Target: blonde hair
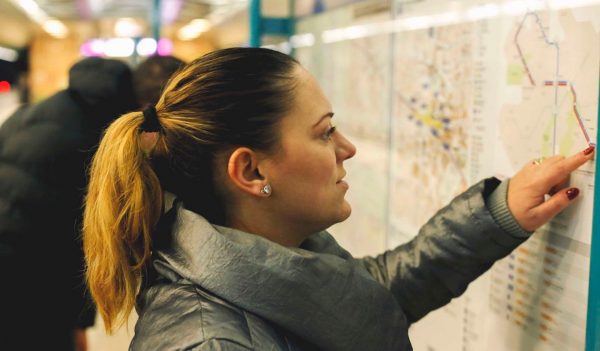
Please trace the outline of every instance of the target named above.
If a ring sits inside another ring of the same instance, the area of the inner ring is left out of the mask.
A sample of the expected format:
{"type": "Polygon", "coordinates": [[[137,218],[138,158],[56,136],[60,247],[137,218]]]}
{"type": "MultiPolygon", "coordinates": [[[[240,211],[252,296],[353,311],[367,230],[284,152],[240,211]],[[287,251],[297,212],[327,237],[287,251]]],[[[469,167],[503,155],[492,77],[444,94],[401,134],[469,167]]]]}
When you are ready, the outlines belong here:
{"type": "Polygon", "coordinates": [[[142,112],[132,112],[120,117],[109,126],[92,161],[83,219],[83,240],[86,265],[86,277],[90,291],[108,332],[124,323],[134,307],[136,296],[140,289],[144,270],[151,255],[152,234],[162,214],[163,189],[174,193],[188,209],[195,211],[216,223],[218,216],[210,211],[223,211],[214,201],[217,197],[212,172],[213,163],[216,153],[230,146],[242,145],[259,149],[272,149],[277,142],[276,124],[289,109],[293,97],[294,81],[292,72],[297,63],[292,57],[271,50],[251,48],[232,48],[210,53],[185,66],[172,77],[156,105],[156,109],[161,131],[154,135],[153,146],[148,150],[147,134],[139,131],[144,119],[142,112]],[[153,161],[162,161],[168,171],[162,173],[153,161]]]}
{"type": "Polygon", "coordinates": [[[97,308],[105,323],[106,330],[111,331],[115,320],[121,326],[133,307],[141,278],[141,269],[150,255],[150,239],[151,231],[160,217],[162,197],[159,181],[149,164],[144,160],[145,156],[139,144],[138,129],[143,121],[143,115],[139,113],[130,113],[116,120],[108,129],[93,159],[90,171],[90,179],[84,212],[83,231],[84,252],[87,266],[86,276],[91,293],[97,303],[97,308]],[[124,309],[125,314],[119,314],[124,309]]]}
{"type": "MultiPolygon", "coordinates": [[[[163,193],[159,179],[152,167],[148,154],[159,157],[168,153],[166,138],[158,132],[156,143],[151,151],[144,149],[143,136],[139,131],[144,119],[142,112],[135,112],[124,115],[111,124],[107,130],[92,161],[83,219],[83,244],[86,263],[86,277],[91,294],[103,319],[107,331],[112,331],[113,327],[123,325],[135,304],[135,298],[141,283],[143,269],[151,254],[151,234],[162,214],[163,193]]],[[[178,134],[197,135],[197,129],[208,128],[201,121],[182,118],[171,118],[167,116],[162,118],[161,124],[170,130],[169,135],[178,134]]]]}

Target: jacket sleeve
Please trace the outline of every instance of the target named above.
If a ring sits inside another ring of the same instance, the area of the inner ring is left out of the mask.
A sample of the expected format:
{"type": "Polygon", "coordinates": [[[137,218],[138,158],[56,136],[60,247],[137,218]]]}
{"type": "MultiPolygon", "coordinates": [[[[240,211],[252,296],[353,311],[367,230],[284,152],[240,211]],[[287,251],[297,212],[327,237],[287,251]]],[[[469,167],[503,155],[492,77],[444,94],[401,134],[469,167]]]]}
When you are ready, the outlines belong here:
{"type": "Polygon", "coordinates": [[[490,268],[495,261],[507,255],[522,242],[527,239],[528,235],[516,235],[503,229],[496,220],[497,216],[492,214],[486,205],[487,200],[497,187],[504,192],[503,196],[495,196],[491,198],[499,198],[506,214],[506,185],[499,187],[500,181],[491,177],[474,185],[433,216],[420,230],[417,236],[409,242],[375,257],[366,257],[359,260],[374,278],[390,290],[406,313],[409,323],[417,321],[429,312],[446,304],[453,298],[462,294],[466,289],[468,284],[490,268]]]}

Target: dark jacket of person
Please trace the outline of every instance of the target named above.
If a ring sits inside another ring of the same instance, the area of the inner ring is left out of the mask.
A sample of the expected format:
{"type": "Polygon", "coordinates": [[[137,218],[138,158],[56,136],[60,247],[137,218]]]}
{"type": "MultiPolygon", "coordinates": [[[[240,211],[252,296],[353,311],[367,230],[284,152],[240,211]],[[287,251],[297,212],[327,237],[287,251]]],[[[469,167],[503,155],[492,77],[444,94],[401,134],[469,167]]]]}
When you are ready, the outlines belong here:
{"type": "Polygon", "coordinates": [[[506,202],[507,182],[501,183],[496,179],[488,179],[473,186],[436,214],[411,241],[376,257],[354,258],[326,232],[316,233],[305,240],[299,248],[284,247],[259,236],[210,224],[203,217],[178,205],[164,216],[154,241],[152,266],[138,299],[139,318],[130,350],[187,350],[204,351],[281,350],[400,351],[413,350],[408,335],[409,325],[463,293],[470,283],[527,238],[510,214],[506,202]],[[173,223],[170,229],[162,223],[173,223]]]}
{"type": "Polygon", "coordinates": [[[37,342],[44,346],[38,349],[68,350],[73,339],[72,332],[75,327],[82,328],[93,324],[95,312],[88,297],[84,298],[86,289],[83,279],[83,258],[80,236],[83,197],[86,186],[86,168],[99,140],[102,130],[115,118],[135,108],[130,69],[124,62],[89,57],[77,63],[69,71],[69,87],[35,105],[24,107],[15,112],[0,128],[0,271],[2,281],[0,291],[0,349],[18,342],[18,349],[37,349],[37,342]]]}

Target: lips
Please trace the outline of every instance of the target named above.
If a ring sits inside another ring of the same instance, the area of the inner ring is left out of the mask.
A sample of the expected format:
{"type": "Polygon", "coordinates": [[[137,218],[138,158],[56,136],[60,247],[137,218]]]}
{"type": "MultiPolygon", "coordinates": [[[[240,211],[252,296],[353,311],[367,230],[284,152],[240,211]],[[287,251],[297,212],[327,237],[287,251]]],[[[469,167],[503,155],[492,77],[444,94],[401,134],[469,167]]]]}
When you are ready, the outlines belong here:
{"type": "Polygon", "coordinates": [[[346,189],[350,188],[349,187],[348,183],[343,179],[346,175],[346,172],[344,171],[342,176],[340,177],[336,183],[336,185],[341,186],[346,189]]]}
{"type": "Polygon", "coordinates": [[[342,180],[341,180],[337,182],[336,185],[337,186],[343,189],[347,190],[349,187],[348,183],[346,181],[342,180]]]}

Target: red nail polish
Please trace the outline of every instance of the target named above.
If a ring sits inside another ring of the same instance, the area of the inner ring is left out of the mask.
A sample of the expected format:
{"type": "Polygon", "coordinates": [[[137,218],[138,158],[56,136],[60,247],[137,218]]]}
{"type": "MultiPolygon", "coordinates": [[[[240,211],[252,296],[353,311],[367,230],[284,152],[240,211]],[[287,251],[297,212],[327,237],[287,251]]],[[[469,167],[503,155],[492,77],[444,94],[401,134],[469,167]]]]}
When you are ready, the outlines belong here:
{"type": "Polygon", "coordinates": [[[595,146],[591,145],[593,146],[590,146],[583,151],[584,156],[585,155],[588,155],[593,152],[594,152],[595,148],[595,146]]]}
{"type": "Polygon", "coordinates": [[[579,193],[579,189],[577,188],[571,188],[566,191],[566,194],[569,200],[571,200],[575,199],[578,195],[579,193]]]}

